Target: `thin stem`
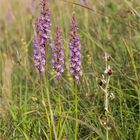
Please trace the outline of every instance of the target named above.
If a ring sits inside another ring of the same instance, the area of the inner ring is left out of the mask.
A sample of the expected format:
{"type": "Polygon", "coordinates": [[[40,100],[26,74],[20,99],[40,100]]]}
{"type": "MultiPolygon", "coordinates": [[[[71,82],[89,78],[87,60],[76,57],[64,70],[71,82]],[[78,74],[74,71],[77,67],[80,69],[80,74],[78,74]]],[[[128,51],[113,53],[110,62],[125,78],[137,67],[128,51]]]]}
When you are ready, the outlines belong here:
{"type": "Polygon", "coordinates": [[[59,114],[61,115],[62,110],[61,105],[61,100],[60,87],[60,83],[58,83],[58,97],[59,109],[59,114]]]}
{"type": "MultiPolygon", "coordinates": [[[[105,114],[107,122],[106,122],[108,125],[108,119],[109,105],[109,95],[108,88],[110,79],[110,75],[108,78],[107,76],[107,84],[104,91],[105,93],[105,102],[104,100],[105,106],[105,114]]],[[[109,137],[108,126],[106,126],[106,140],[109,140],[109,137]]]]}
{"type": "Polygon", "coordinates": [[[79,126],[78,117],[78,102],[77,89],[77,85],[78,84],[74,83],[74,87],[75,101],[75,116],[76,120],[75,129],[75,140],[77,140],[78,134],[78,124],[79,126]]]}
{"type": "Polygon", "coordinates": [[[107,127],[106,130],[106,140],[109,140],[109,135],[107,127]]]}
{"type": "Polygon", "coordinates": [[[105,95],[105,103],[104,101],[105,105],[105,111],[108,112],[109,110],[108,109],[109,105],[109,101],[108,96],[109,98],[108,88],[110,79],[110,75],[107,79],[107,84],[105,90],[104,89],[105,95]]]}
{"type": "MultiPolygon", "coordinates": [[[[42,80],[43,80],[41,76],[41,89],[42,103],[45,110],[46,116],[46,117],[48,121],[49,129],[51,130],[51,121],[48,114],[49,114],[47,110],[45,100],[44,93],[42,80]]],[[[50,140],[52,140],[53,139],[52,134],[52,132],[50,130],[50,140]]]]}
{"type": "Polygon", "coordinates": [[[53,128],[54,136],[55,137],[55,140],[57,140],[57,133],[56,133],[56,128],[55,128],[54,117],[53,117],[53,111],[52,111],[51,100],[50,101],[49,82],[48,82],[48,76],[46,75],[46,77],[44,75],[43,80],[44,80],[44,84],[45,84],[45,90],[46,90],[47,98],[48,99],[48,107],[49,107],[50,118],[51,117],[51,123],[53,128]],[[46,77],[47,77],[47,78],[46,77]],[[47,80],[46,80],[47,79],[47,80]]]}
{"type": "MultiPolygon", "coordinates": [[[[60,87],[60,81],[58,81],[58,103],[59,117],[58,122],[57,133],[59,134],[59,130],[61,129],[62,118],[60,117],[62,114],[60,113],[62,113],[61,100],[60,87]]],[[[58,138],[59,139],[61,139],[61,135],[59,135],[58,138]]]]}

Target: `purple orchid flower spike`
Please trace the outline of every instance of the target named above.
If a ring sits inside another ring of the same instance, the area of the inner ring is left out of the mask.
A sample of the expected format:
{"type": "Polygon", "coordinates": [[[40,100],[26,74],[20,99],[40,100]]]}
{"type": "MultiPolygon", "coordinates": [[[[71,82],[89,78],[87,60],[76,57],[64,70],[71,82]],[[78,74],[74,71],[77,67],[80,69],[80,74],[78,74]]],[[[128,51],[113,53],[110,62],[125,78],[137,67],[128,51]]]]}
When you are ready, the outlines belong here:
{"type": "Polygon", "coordinates": [[[78,34],[77,21],[76,17],[74,16],[76,15],[73,15],[71,25],[71,30],[69,36],[69,40],[70,56],[70,72],[72,75],[74,79],[74,80],[79,81],[81,74],[81,47],[80,38],[78,34]]]}
{"type": "Polygon", "coordinates": [[[64,67],[63,69],[64,65],[64,56],[63,43],[63,39],[61,30],[59,26],[56,27],[54,42],[54,46],[52,48],[53,53],[52,56],[52,60],[53,68],[56,73],[57,78],[60,79],[62,75],[63,71],[64,73],[64,67]]]}
{"type": "Polygon", "coordinates": [[[45,73],[46,67],[46,62],[47,48],[49,43],[50,45],[50,38],[51,40],[50,32],[51,32],[50,28],[51,24],[50,17],[50,10],[48,5],[47,0],[40,0],[40,14],[39,18],[36,19],[34,27],[35,32],[34,41],[33,39],[34,48],[33,46],[34,53],[34,57],[33,59],[35,63],[36,68],[43,74],[45,73]]]}

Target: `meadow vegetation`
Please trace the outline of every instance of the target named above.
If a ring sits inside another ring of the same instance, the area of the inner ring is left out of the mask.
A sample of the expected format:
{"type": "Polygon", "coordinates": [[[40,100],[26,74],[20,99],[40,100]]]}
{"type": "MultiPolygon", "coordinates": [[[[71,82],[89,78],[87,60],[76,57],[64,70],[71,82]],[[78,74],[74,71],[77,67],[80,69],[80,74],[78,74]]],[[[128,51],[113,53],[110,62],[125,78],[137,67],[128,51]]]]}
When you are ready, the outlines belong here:
{"type": "Polygon", "coordinates": [[[34,29],[33,27],[35,20],[39,15],[39,0],[31,1],[33,0],[0,0],[0,140],[140,140],[140,0],[89,0],[86,5],[80,0],[48,0],[51,13],[51,35],[53,41],[56,27],[58,24],[62,30],[65,55],[65,61],[64,70],[61,81],[57,79],[52,65],[52,50],[50,46],[47,55],[47,74],[43,78],[34,65],[33,59],[33,45],[32,41],[34,37],[34,29]],[[69,70],[69,53],[70,51],[68,42],[69,40],[69,33],[71,29],[71,21],[73,14],[76,16],[81,45],[81,59],[82,64],[81,68],[82,74],[78,82],[75,82],[69,70]],[[108,83],[104,83],[104,75],[109,73],[105,70],[109,64],[110,74],[105,77],[108,83]],[[104,57],[105,53],[109,60],[104,57]],[[106,104],[106,94],[108,105],[106,104]]]}

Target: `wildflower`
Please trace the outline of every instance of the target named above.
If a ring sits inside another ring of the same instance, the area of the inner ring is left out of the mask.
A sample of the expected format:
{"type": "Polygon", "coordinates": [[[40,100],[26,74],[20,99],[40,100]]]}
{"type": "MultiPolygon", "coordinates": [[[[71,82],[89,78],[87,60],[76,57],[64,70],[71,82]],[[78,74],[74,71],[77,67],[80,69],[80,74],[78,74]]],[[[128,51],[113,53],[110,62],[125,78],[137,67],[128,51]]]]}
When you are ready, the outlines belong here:
{"type": "Polygon", "coordinates": [[[110,59],[109,53],[108,55],[105,51],[104,59],[106,62],[111,60],[110,59]]]}
{"type": "Polygon", "coordinates": [[[14,21],[14,16],[12,10],[9,9],[7,13],[6,14],[6,19],[8,23],[8,24],[12,24],[14,21]]]}
{"type": "Polygon", "coordinates": [[[54,46],[52,47],[53,53],[52,58],[53,58],[52,62],[53,66],[53,68],[55,71],[58,78],[59,80],[61,76],[64,71],[63,67],[64,65],[64,52],[63,47],[63,43],[62,39],[63,41],[62,33],[59,26],[57,26],[56,29],[55,35],[54,46]]]}
{"type": "Polygon", "coordinates": [[[47,47],[50,42],[50,38],[51,39],[49,32],[50,34],[50,27],[51,23],[50,18],[50,11],[48,5],[47,0],[40,0],[40,14],[39,18],[36,19],[34,27],[35,32],[35,36],[33,41],[34,47],[33,46],[34,52],[34,57],[33,59],[35,63],[35,65],[40,72],[44,74],[45,72],[46,63],[46,59],[47,47]]]}
{"type": "Polygon", "coordinates": [[[71,27],[71,31],[69,35],[69,40],[70,56],[70,72],[75,80],[79,80],[79,79],[81,75],[81,49],[80,38],[78,34],[77,21],[75,16],[73,16],[72,19],[71,27]]]}
{"type": "Polygon", "coordinates": [[[40,15],[39,19],[40,25],[40,34],[43,39],[44,39],[45,43],[48,43],[46,44],[50,43],[51,36],[50,35],[51,30],[50,29],[51,24],[50,15],[50,11],[47,0],[40,0],[40,15]]]}
{"type": "Polygon", "coordinates": [[[109,121],[107,117],[105,116],[101,116],[100,118],[100,122],[102,126],[109,130],[115,131],[113,130],[115,130],[113,122],[109,121]]]}
{"type": "Polygon", "coordinates": [[[99,80],[99,84],[101,87],[105,87],[107,83],[107,81],[105,79],[104,75],[102,75],[102,79],[99,80]]]}
{"type": "Polygon", "coordinates": [[[34,47],[33,45],[34,53],[34,57],[33,59],[36,67],[40,72],[44,74],[45,73],[46,59],[46,57],[45,44],[44,40],[40,34],[40,24],[39,19],[36,19],[35,26],[34,25],[35,31],[35,36],[33,41],[34,47]]]}
{"type": "Polygon", "coordinates": [[[110,75],[108,76],[112,75],[112,70],[110,66],[111,65],[108,65],[104,72],[104,73],[110,75]]]}
{"type": "Polygon", "coordinates": [[[83,5],[87,5],[88,4],[88,0],[81,0],[81,1],[83,5]]]}
{"type": "Polygon", "coordinates": [[[31,0],[29,4],[29,9],[32,15],[34,15],[35,11],[35,0],[31,0]]]}
{"type": "Polygon", "coordinates": [[[115,97],[114,93],[110,92],[109,95],[109,96],[111,99],[112,100],[116,99],[115,98],[115,97]]]}

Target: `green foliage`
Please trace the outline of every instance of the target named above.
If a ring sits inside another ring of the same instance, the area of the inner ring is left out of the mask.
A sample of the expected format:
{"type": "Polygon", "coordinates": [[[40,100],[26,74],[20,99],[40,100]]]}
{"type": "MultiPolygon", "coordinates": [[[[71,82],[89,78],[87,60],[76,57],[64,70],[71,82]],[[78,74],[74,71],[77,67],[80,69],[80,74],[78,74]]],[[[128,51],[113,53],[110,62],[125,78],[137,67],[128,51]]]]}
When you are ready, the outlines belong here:
{"type": "MultiPolygon", "coordinates": [[[[48,77],[45,78],[48,80],[47,88],[34,66],[32,59],[33,54],[32,50],[33,28],[32,26],[35,18],[38,14],[38,1],[36,0],[36,8],[33,16],[29,7],[30,1],[26,0],[24,2],[17,0],[9,1],[0,0],[0,74],[0,101],[4,100],[2,95],[7,93],[8,109],[6,113],[2,111],[5,104],[0,104],[0,139],[13,140],[54,140],[54,129],[56,132],[58,140],[74,140],[75,136],[75,130],[78,131],[78,136],[77,140],[102,140],[106,139],[106,124],[109,129],[109,140],[140,140],[140,53],[140,1],[136,0],[89,0],[89,3],[87,7],[81,5],[81,0],[70,1],[60,0],[50,0],[52,23],[52,36],[54,33],[54,29],[55,25],[59,24],[63,30],[66,56],[66,61],[68,58],[68,35],[70,28],[70,20],[73,12],[75,12],[78,19],[79,32],[81,37],[82,49],[82,67],[83,75],[77,88],[76,92],[78,99],[78,104],[75,97],[75,91],[73,81],[68,70],[69,65],[67,61],[64,75],[60,85],[56,80],[51,65],[49,65],[48,77]],[[98,83],[104,72],[105,66],[103,58],[104,52],[106,52],[111,56],[110,65],[113,70],[109,85],[109,90],[114,94],[115,98],[109,100],[109,115],[108,113],[109,122],[106,122],[104,106],[104,95],[98,83]],[[4,73],[4,71],[9,68],[5,66],[6,60],[8,60],[10,59],[13,65],[10,79],[9,80],[4,73]],[[8,92],[4,93],[3,86],[6,84],[5,81],[10,82],[10,86],[8,92]],[[78,114],[78,118],[74,116],[77,108],[78,114]],[[49,105],[48,94],[50,99],[51,106],[49,105]],[[78,129],[75,127],[78,121],[78,129]]],[[[48,55],[50,64],[51,61],[51,51],[48,55]]]]}

